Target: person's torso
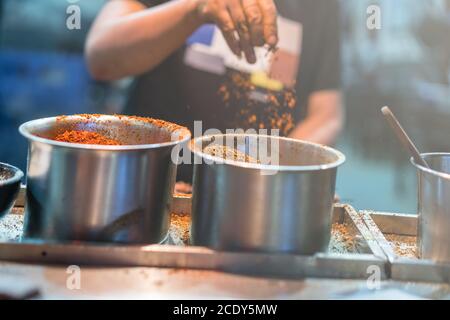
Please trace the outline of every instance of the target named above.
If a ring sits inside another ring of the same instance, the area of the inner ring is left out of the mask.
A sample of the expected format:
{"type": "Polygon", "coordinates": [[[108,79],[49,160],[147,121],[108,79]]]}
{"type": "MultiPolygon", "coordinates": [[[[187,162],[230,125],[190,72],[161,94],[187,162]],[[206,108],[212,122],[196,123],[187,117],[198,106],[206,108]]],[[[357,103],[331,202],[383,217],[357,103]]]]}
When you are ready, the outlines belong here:
{"type": "Polygon", "coordinates": [[[212,25],[205,25],[195,32],[187,41],[185,46],[176,52],[153,70],[137,78],[131,90],[127,106],[126,113],[163,119],[184,125],[193,130],[194,121],[202,121],[202,129],[216,128],[220,130],[240,128],[282,128],[282,134],[286,134],[292,129],[294,124],[302,118],[307,101],[312,89],[311,77],[317,64],[314,53],[320,50],[320,40],[315,34],[315,30],[321,24],[318,18],[320,9],[315,0],[283,0],[276,3],[281,18],[279,22],[280,42],[276,52],[271,55],[264,48],[259,49],[259,59],[256,66],[252,66],[236,58],[227,47],[218,29],[212,25]]]}

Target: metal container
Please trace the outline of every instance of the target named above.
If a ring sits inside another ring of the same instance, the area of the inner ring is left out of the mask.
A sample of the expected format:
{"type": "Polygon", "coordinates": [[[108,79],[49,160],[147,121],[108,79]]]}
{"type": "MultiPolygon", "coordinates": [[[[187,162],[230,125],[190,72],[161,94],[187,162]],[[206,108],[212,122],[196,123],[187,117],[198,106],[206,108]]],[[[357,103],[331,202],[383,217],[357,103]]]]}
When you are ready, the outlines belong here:
{"type": "Polygon", "coordinates": [[[0,218],[1,218],[10,211],[18,195],[20,188],[21,180],[23,177],[23,172],[19,169],[13,166],[4,163],[0,163],[0,218]]]}
{"type": "Polygon", "coordinates": [[[430,169],[418,165],[412,160],[413,165],[418,169],[418,214],[419,218],[418,227],[418,250],[419,256],[423,259],[428,259],[439,262],[450,262],[450,161],[450,153],[430,153],[422,155],[430,167],[430,169]]]}
{"type": "Polygon", "coordinates": [[[276,253],[312,254],[326,251],[330,240],[331,218],[335,188],[337,167],[345,161],[344,155],[334,149],[320,145],[292,139],[258,135],[232,134],[200,137],[191,141],[190,148],[199,164],[195,164],[194,175],[191,239],[192,244],[222,250],[250,251],[276,253]],[[211,144],[212,138],[216,141],[236,140],[235,148],[241,152],[258,149],[263,142],[270,146],[276,145],[278,150],[272,148],[269,153],[277,152],[278,165],[242,162],[221,159],[203,152],[205,146],[211,144]],[[275,174],[264,174],[271,171],[275,174]]]}
{"type": "MultiPolygon", "coordinates": [[[[189,142],[190,130],[172,124],[132,117],[97,115],[78,115],[35,120],[23,124],[19,130],[29,141],[26,214],[24,236],[28,238],[36,238],[48,240],[110,241],[128,243],[157,243],[163,241],[167,235],[169,223],[169,211],[176,174],[176,165],[172,158],[172,151],[176,145],[189,142]],[[50,140],[58,134],[67,130],[86,130],[100,133],[123,144],[116,146],[76,144],[50,140]]],[[[175,158],[179,155],[175,151],[175,158]]]]}

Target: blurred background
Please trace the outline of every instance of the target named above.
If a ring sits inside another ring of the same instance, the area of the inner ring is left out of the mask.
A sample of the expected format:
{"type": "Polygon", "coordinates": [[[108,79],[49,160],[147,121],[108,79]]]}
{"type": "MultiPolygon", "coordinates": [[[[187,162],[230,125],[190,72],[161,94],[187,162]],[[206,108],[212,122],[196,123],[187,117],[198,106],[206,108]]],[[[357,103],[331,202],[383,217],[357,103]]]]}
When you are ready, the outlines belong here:
{"type": "MultiPolygon", "coordinates": [[[[342,27],[343,75],[346,112],[346,127],[336,146],[347,155],[347,162],[339,172],[337,191],[343,202],[349,203],[359,209],[412,213],[416,212],[416,174],[407,157],[393,138],[379,111],[383,105],[390,105],[423,152],[450,152],[450,0],[346,0],[341,2],[342,27]],[[367,7],[373,4],[381,7],[382,29],[370,31],[366,26],[367,7]]],[[[0,160],[26,169],[26,142],[16,131],[21,122],[40,117],[77,113],[117,113],[121,111],[129,80],[112,83],[98,83],[89,78],[83,58],[83,44],[89,27],[105,0],[79,0],[77,4],[81,9],[81,30],[67,30],[66,25],[66,12],[69,2],[65,0],[0,0],[0,160]]]]}

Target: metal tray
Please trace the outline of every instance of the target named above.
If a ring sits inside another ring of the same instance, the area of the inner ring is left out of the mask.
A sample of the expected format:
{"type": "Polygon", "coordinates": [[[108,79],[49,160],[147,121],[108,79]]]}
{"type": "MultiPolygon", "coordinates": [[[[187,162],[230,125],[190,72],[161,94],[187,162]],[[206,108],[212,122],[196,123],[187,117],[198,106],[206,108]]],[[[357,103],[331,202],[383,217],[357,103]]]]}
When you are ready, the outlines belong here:
{"type": "MultiPolygon", "coordinates": [[[[178,236],[171,234],[169,243],[162,245],[127,245],[88,243],[54,243],[34,241],[12,241],[0,242],[0,260],[28,263],[49,264],[68,264],[114,266],[137,266],[216,270],[245,274],[270,276],[288,278],[303,278],[307,277],[330,278],[363,279],[368,277],[368,267],[379,266],[381,279],[388,279],[387,259],[377,242],[371,239],[371,233],[359,215],[351,206],[336,204],[334,210],[332,223],[346,225],[349,237],[354,241],[353,253],[320,253],[313,256],[305,256],[285,254],[252,253],[236,252],[221,252],[202,247],[187,246],[178,236]]],[[[190,213],[191,197],[175,195],[172,210],[173,214],[182,216],[190,213]]],[[[23,205],[23,193],[15,205],[23,205]]]]}
{"type": "Polygon", "coordinates": [[[417,257],[417,241],[418,219],[418,215],[365,211],[361,211],[361,217],[365,222],[367,227],[387,257],[390,265],[390,276],[394,280],[406,281],[448,283],[450,280],[450,264],[437,263],[429,260],[422,260],[417,257]]]}

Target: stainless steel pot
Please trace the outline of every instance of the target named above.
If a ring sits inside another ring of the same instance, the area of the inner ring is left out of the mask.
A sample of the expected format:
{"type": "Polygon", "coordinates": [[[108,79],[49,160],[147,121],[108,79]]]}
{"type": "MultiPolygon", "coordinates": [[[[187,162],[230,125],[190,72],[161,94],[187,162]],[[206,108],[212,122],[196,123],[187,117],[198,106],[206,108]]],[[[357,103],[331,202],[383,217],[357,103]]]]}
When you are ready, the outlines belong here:
{"type": "Polygon", "coordinates": [[[413,159],[411,161],[418,171],[418,213],[419,217],[418,230],[418,246],[419,256],[424,259],[428,259],[440,262],[450,262],[450,153],[429,153],[422,155],[430,167],[429,169],[416,164],[413,159]]]}
{"type": "Polygon", "coordinates": [[[169,211],[176,174],[176,166],[171,158],[172,149],[178,144],[187,143],[190,138],[189,130],[172,124],[147,121],[143,119],[133,117],[100,115],[96,116],[79,115],[35,120],[23,124],[19,130],[29,141],[29,150],[27,180],[27,197],[24,237],[51,240],[109,241],[129,243],[157,243],[163,241],[167,234],[169,223],[169,211]],[[50,140],[56,135],[67,130],[85,130],[98,132],[110,138],[118,140],[124,145],[114,146],[75,144],[50,140]]]}
{"type": "Polygon", "coordinates": [[[236,134],[214,136],[215,141],[224,141],[228,138],[236,139],[236,149],[242,152],[256,148],[264,138],[270,146],[275,138],[279,148],[279,161],[278,165],[239,162],[231,160],[225,160],[203,153],[204,148],[211,140],[211,136],[200,137],[191,141],[190,147],[196,158],[204,163],[194,166],[193,204],[192,213],[191,241],[193,245],[207,246],[215,249],[226,250],[269,252],[280,252],[300,254],[313,254],[327,249],[330,240],[331,222],[337,167],[345,161],[344,155],[334,149],[316,144],[285,138],[248,135],[249,139],[245,140],[245,135],[236,134]],[[277,174],[269,175],[263,173],[276,170],[277,174]]]}
{"type": "Polygon", "coordinates": [[[20,189],[21,180],[23,177],[23,172],[19,169],[11,165],[0,162],[0,219],[10,211],[16,199],[20,189]]]}

